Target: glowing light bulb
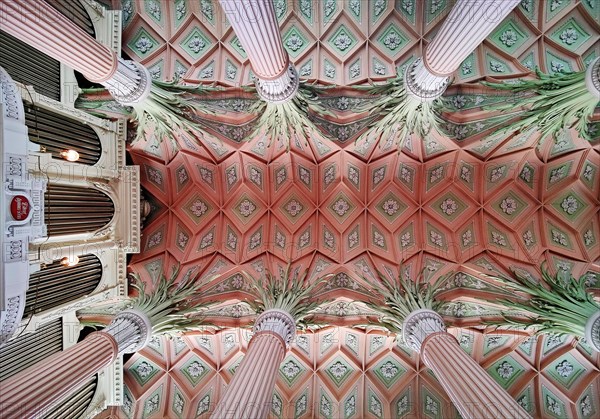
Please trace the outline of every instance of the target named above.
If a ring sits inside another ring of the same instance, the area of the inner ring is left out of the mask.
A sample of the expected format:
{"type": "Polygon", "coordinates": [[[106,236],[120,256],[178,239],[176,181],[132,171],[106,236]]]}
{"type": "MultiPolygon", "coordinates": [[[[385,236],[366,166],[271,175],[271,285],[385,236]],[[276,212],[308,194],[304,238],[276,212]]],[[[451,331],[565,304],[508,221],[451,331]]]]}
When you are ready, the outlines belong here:
{"type": "Polygon", "coordinates": [[[78,160],[80,156],[78,152],[74,150],[70,149],[69,150],[65,150],[60,153],[61,156],[65,159],[69,161],[74,162],[78,160]]]}
{"type": "Polygon", "coordinates": [[[79,261],[79,257],[74,255],[72,256],[68,256],[61,259],[61,264],[66,267],[69,267],[77,265],[79,261]]]}

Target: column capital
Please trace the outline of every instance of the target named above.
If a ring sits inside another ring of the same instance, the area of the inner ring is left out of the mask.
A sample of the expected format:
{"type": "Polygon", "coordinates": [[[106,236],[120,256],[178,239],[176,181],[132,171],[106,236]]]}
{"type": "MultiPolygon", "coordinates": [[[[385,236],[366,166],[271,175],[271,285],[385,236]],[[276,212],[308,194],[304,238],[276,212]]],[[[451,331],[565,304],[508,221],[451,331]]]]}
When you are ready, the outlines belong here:
{"type": "Polygon", "coordinates": [[[420,353],[422,344],[427,337],[432,334],[442,332],[446,332],[446,327],[442,317],[434,311],[429,309],[422,309],[411,312],[403,322],[402,331],[403,338],[406,344],[414,350],[420,353]]]}
{"type": "Polygon", "coordinates": [[[119,349],[119,354],[132,353],[140,350],[146,346],[149,342],[152,334],[152,325],[148,317],[142,311],[131,309],[123,311],[116,316],[113,320],[103,331],[114,337],[119,349]]]}
{"type": "Polygon", "coordinates": [[[285,71],[278,77],[274,79],[262,79],[257,77],[255,84],[258,93],[261,98],[267,102],[276,104],[287,102],[295,96],[299,88],[299,76],[293,64],[290,63],[285,71]]]}
{"type": "Polygon", "coordinates": [[[253,329],[254,333],[265,331],[273,332],[281,337],[288,346],[294,338],[296,333],[296,324],[291,314],[285,311],[277,309],[271,309],[265,311],[258,316],[255,322],[253,329]]]}
{"type": "MultiPolygon", "coordinates": [[[[589,318],[586,324],[585,331],[585,336],[586,340],[596,351],[600,352],[600,310],[593,315],[593,316],[589,318]]],[[[598,60],[597,63],[600,63],[598,60]]]]}
{"type": "Polygon", "coordinates": [[[432,101],[440,97],[444,93],[450,82],[450,77],[436,75],[429,71],[425,65],[422,56],[405,69],[404,80],[404,85],[409,95],[420,101],[432,101]]]}
{"type": "Polygon", "coordinates": [[[149,96],[152,84],[152,79],[147,69],[141,64],[131,60],[125,60],[119,57],[118,62],[118,66],[114,74],[107,80],[102,83],[116,100],[123,105],[130,106],[141,102],[149,96]]]}
{"type": "Polygon", "coordinates": [[[587,69],[585,78],[586,86],[589,92],[600,101],[600,56],[594,60],[594,61],[590,63],[587,69]]]}

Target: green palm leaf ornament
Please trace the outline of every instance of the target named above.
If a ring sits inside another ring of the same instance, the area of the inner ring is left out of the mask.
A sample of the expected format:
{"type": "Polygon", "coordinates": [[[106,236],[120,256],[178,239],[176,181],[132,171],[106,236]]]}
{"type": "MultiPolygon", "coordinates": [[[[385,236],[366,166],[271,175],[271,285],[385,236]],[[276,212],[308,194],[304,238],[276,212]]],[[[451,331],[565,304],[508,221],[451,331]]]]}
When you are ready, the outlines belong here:
{"type": "Polygon", "coordinates": [[[267,270],[261,277],[255,278],[245,273],[251,286],[250,293],[254,299],[246,301],[252,308],[258,314],[271,310],[283,311],[293,318],[297,327],[303,329],[314,324],[312,320],[312,314],[318,306],[329,300],[319,300],[316,296],[323,292],[327,279],[333,275],[327,275],[311,280],[307,278],[308,271],[299,272],[295,270],[292,274],[291,264],[288,264],[287,269],[276,275],[267,270]]]}
{"type": "Polygon", "coordinates": [[[147,337],[158,334],[172,336],[188,331],[195,330],[206,324],[204,312],[216,302],[206,299],[203,295],[202,288],[217,277],[200,279],[192,273],[186,275],[177,283],[179,268],[175,266],[168,280],[163,273],[152,283],[152,290],[148,290],[145,282],[140,280],[138,274],[130,274],[135,281],[129,285],[137,292],[137,296],[125,299],[117,304],[94,307],[78,311],[78,315],[83,317],[81,324],[85,326],[97,327],[107,325],[101,322],[86,320],[92,318],[96,315],[116,315],[111,325],[118,319],[121,314],[129,312],[140,313],[144,316],[151,329],[147,337]]]}
{"type": "Polygon", "coordinates": [[[502,305],[505,309],[502,313],[504,319],[488,323],[503,328],[518,328],[532,331],[537,334],[545,333],[573,335],[586,340],[595,350],[600,352],[600,302],[587,290],[591,277],[587,274],[577,279],[568,274],[551,274],[544,263],[541,268],[543,281],[538,281],[531,276],[522,274],[514,271],[512,277],[485,275],[488,279],[499,282],[506,291],[506,298],[489,302],[502,305]]]}
{"type": "Polygon", "coordinates": [[[433,282],[429,282],[422,271],[414,281],[403,272],[402,265],[400,265],[398,278],[392,279],[377,270],[378,282],[363,278],[372,288],[372,292],[375,299],[365,302],[369,307],[379,313],[379,323],[391,332],[404,336],[405,344],[412,346],[407,340],[406,325],[406,320],[415,313],[425,311],[425,310],[435,312],[439,318],[445,303],[437,299],[438,294],[444,290],[453,273],[443,275],[433,282]]]}
{"type": "Polygon", "coordinates": [[[407,77],[411,77],[411,73],[417,67],[416,62],[406,68],[405,72],[398,72],[396,76],[383,85],[374,86],[367,91],[378,98],[364,108],[372,115],[378,115],[382,117],[372,123],[368,131],[363,134],[357,141],[368,139],[380,141],[393,136],[399,150],[403,147],[409,135],[414,134],[425,140],[432,130],[439,131],[438,126],[441,122],[440,112],[442,108],[441,93],[446,89],[447,85],[439,86],[439,95],[433,96],[429,99],[423,99],[412,93],[407,84],[407,77]]]}
{"type": "Polygon", "coordinates": [[[581,137],[588,140],[592,140],[588,128],[596,108],[600,102],[600,57],[595,60],[590,63],[586,71],[565,73],[545,74],[536,69],[537,79],[529,80],[513,80],[496,83],[483,82],[484,85],[493,89],[514,93],[514,100],[489,106],[484,109],[495,111],[512,111],[517,107],[523,109],[514,113],[518,118],[502,128],[499,132],[512,132],[526,130],[532,126],[536,126],[542,134],[542,138],[552,135],[555,139],[564,128],[575,128],[581,137]]]}

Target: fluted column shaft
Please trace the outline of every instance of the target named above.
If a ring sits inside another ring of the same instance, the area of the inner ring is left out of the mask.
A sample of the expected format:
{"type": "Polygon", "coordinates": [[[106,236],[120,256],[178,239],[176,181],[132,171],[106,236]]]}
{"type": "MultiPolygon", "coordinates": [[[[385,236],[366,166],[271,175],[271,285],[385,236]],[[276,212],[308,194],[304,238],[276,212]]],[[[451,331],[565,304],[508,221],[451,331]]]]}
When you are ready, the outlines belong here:
{"type": "Polygon", "coordinates": [[[285,344],[280,336],[271,332],[260,332],[252,337],[248,350],[225,393],[211,417],[215,419],[240,419],[244,418],[253,419],[267,417],[271,406],[273,392],[278,374],[279,367],[285,355],[286,349],[285,344]]]}
{"type": "Polygon", "coordinates": [[[58,402],[82,385],[91,376],[110,364],[114,361],[118,354],[118,346],[116,341],[110,334],[103,332],[97,332],[90,335],[81,342],[36,364],[1,382],[0,412],[3,419],[12,419],[29,418],[42,416],[58,402]]]}
{"type": "Polygon", "coordinates": [[[270,410],[273,392],[278,374],[279,367],[285,355],[288,346],[295,335],[296,324],[291,315],[284,311],[270,308],[259,315],[253,328],[254,334],[250,341],[247,353],[240,364],[237,371],[212,415],[211,419],[251,419],[266,418],[270,410]]]}
{"type": "Polygon", "coordinates": [[[148,71],[140,64],[118,58],[116,53],[100,43],[43,0],[11,0],[9,1],[0,1],[0,26],[3,30],[51,57],[82,73],[90,81],[103,84],[120,103],[128,105],[143,101],[149,94],[151,83],[148,71]]]}
{"type": "Polygon", "coordinates": [[[297,72],[290,63],[288,54],[283,45],[278,23],[272,0],[219,0],[220,4],[226,15],[248,57],[257,79],[256,86],[259,93],[264,100],[274,103],[284,103],[293,97],[297,91],[299,81],[297,72]]]}
{"type": "Polygon", "coordinates": [[[520,0],[458,0],[430,44],[426,47],[422,58],[416,61],[406,69],[405,84],[410,95],[416,98],[426,101],[436,99],[442,95],[449,83],[449,77],[458,69],[461,64],[487,37],[520,2],[520,0]]]}
{"type": "Polygon", "coordinates": [[[480,365],[461,348],[455,337],[445,332],[440,332],[429,335],[424,341],[421,350],[421,357],[425,365],[431,369],[463,418],[481,419],[486,418],[504,418],[508,419],[519,418],[530,418],[530,416],[480,365]]]}
{"type": "Polygon", "coordinates": [[[122,353],[140,351],[148,342],[153,329],[150,321],[144,313],[136,310],[125,310],[115,317],[103,331],[90,334],[87,338],[66,350],[53,355],[5,380],[0,383],[0,418],[7,419],[33,418],[42,416],[50,409],[70,394],[92,376],[111,363],[122,353]]]}

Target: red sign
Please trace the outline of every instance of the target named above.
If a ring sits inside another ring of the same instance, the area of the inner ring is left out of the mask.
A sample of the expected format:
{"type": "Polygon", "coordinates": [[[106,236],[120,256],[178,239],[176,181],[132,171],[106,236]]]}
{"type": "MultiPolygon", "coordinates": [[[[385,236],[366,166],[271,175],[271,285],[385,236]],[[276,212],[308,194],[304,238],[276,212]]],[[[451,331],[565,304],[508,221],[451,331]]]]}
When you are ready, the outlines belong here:
{"type": "Polygon", "coordinates": [[[25,220],[28,216],[31,210],[31,205],[27,197],[22,195],[18,195],[12,198],[10,209],[12,217],[16,220],[19,221],[25,220]]]}

